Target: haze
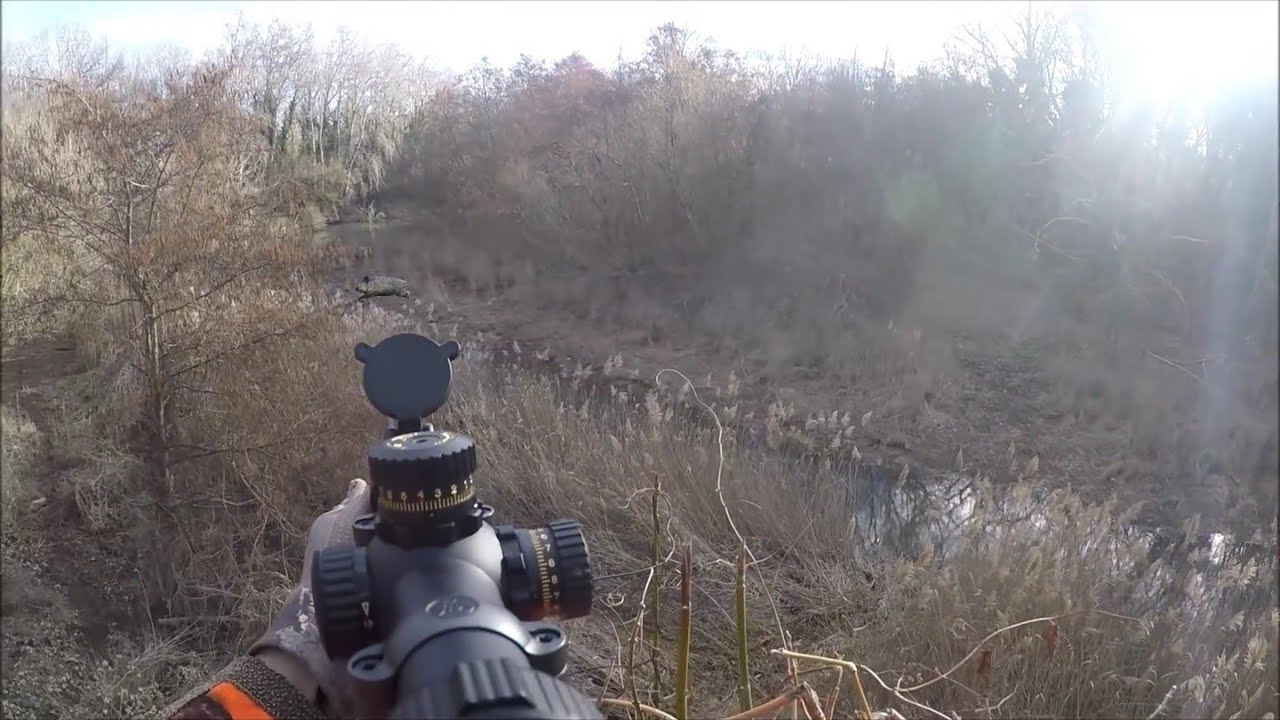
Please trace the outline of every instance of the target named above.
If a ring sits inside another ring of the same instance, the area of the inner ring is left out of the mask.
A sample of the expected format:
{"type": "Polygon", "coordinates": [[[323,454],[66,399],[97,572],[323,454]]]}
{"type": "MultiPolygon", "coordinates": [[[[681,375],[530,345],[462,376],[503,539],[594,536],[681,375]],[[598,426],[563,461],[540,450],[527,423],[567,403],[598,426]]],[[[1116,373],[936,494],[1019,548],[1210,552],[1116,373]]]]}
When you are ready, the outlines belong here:
{"type": "MultiPolygon", "coordinates": [[[[594,2],[96,2],[39,2],[15,0],[3,3],[3,34],[6,45],[73,22],[121,49],[176,44],[198,55],[218,44],[224,27],[241,13],[251,22],[311,23],[320,40],[346,25],[368,41],[394,43],[445,68],[464,69],[486,57],[498,65],[508,65],[522,54],[553,60],[576,51],[598,65],[609,65],[617,56],[633,57],[640,53],[651,29],[669,20],[740,52],[804,53],[833,57],[891,58],[904,70],[939,59],[947,42],[966,24],[977,23],[999,30],[1026,7],[1020,2],[594,2]]],[[[1036,3],[1066,7],[1096,29],[1132,97],[1162,106],[1179,101],[1196,107],[1222,86],[1266,81],[1277,76],[1277,2],[1091,2],[1069,3],[1036,3]]]]}
{"type": "MultiPolygon", "coordinates": [[[[407,412],[477,442],[475,475],[419,473],[417,497],[452,497],[469,478],[497,522],[538,530],[557,517],[578,520],[590,549],[589,575],[559,528],[528,587],[560,587],[531,615],[505,557],[502,584],[475,596],[504,599],[475,620],[559,615],[571,645],[561,680],[622,718],[641,704],[672,718],[765,717],[787,703],[813,717],[1280,717],[1280,586],[1276,585],[1280,454],[1280,147],[1276,76],[1277,3],[477,3],[4,3],[0,94],[0,377],[0,714],[7,718],[176,717],[161,709],[228,676],[222,665],[295,612],[317,544],[316,520],[363,476],[384,500],[391,489],[368,454],[389,427],[361,383],[366,371],[407,400],[430,393],[431,372],[378,374],[352,352],[406,332],[461,346],[445,405],[407,412]]],[[[375,561],[373,643],[406,636],[415,607],[385,599],[384,588],[456,588],[429,562],[415,581],[375,561]]],[[[417,527],[449,523],[459,504],[414,514],[417,527]]],[[[326,614],[281,652],[316,647],[326,614]]],[[[421,697],[414,673],[395,673],[396,697],[421,697]]],[[[411,666],[457,659],[426,645],[411,666]]],[[[246,690],[288,687],[264,672],[246,690]]]]}

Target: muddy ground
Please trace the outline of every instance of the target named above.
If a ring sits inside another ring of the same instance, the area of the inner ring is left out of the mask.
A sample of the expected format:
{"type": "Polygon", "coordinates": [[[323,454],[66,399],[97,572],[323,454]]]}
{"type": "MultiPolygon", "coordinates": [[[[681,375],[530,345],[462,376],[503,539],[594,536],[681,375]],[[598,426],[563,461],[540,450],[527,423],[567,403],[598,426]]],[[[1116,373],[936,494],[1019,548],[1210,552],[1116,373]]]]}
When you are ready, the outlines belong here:
{"type": "MultiPolygon", "coordinates": [[[[812,431],[803,451],[820,454],[830,446],[811,418],[850,415],[854,425],[837,452],[846,455],[852,452],[895,469],[905,464],[927,474],[963,468],[1001,483],[1031,474],[1049,487],[1068,487],[1097,501],[1115,493],[1124,505],[1141,504],[1140,523],[1152,526],[1178,526],[1192,514],[1203,514],[1206,526],[1228,530],[1225,495],[1234,490],[1232,478],[1209,475],[1165,478],[1127,457],[1122,422],[1086,422],[1064,409],[1046,365],[1045,350],[1036,339],[960,336],[945,338],[944,362],[931,362],[919,384],[909,371],[901,382],[878,384],[837,379],[799,363],[780,367],[771,349],[719,338],[656,331],[646,323],[631,327],[617,321],[617,313],[567,309],[552,289],[521,286],[516,274],[477,268],[487,257],[482,249],[442,232],[402,208],[377,226],[348,222],[328,227],[317,237],[350,250],[350,261],[330,277],[335,287],[351,288],[364,274],[390,274],[408,279],[416,297],[377,300],[388,308],[437,323],[442,332],[484,338],[486,344],[553,370],[584,364],[598,367],[620,356],[623,369],[640,384],[650,384],[662,368],[677,368],[697,384],[704,396],[715,397],[732,372],[740,389],[731,404],[755,415],[738,425],[760,424],[770,403],[780,402],[794,409],[791,424],[812,431]]],[[[1187,382],[1153,360],[1150,373],[1169,373],[1168,382],[1187,382]]],[[[1234,531],[1248,535],[1254,519],[1248,519],[1234,531]]],[[[672,297],[667,311],[681,313],[679,299],[672,297]]],[[[787,343],[786,328],[778,328],[779,343],[787,343]]]]}

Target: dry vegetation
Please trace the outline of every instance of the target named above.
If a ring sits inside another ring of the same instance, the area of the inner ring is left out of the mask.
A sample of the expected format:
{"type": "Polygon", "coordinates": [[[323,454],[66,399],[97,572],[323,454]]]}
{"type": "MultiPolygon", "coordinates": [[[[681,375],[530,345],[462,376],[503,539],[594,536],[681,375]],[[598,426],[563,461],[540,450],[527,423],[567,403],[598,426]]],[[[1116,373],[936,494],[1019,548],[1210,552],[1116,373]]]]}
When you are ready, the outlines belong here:
{"type": "Polygon", "coordinates": [[[603,71],[578,58],[445,77],[345,34],[324,48],[296,29],[235,27],[221,50],[196,63],[173,53],[129,62],[76,33],[5,56],[3,98],[3,712],[6,717],[121,717],[150,711],[256,636],[296,576],[306,524],[341,491],[380,425],[360,395],[350,347],[404,327],[459,338],[466,353],[444,422],[479,439],[486,499],[517,523],[573,514],[587,525],[598,581],[596,615],[571,627],[577,654],[569,678],[623,717],[640,704],[682,717],[729,716],[783,693],[811,717],[852,717],[866,709],[915,717],[1273,717],[1277,711],[1276,97],[1269,87],[1224,95],[1204,122],[1153,117],[1109,94],[1105,68],[1063,24],[1029,15],[1010,49],[973,32],[947,65],[906,75],[853,63],[749,63],[664,26],[643,59],[603,71]],[[345,248],[312,242],[313,229],[346,213],[382,224],[366,258],[436,294],[406,315],[354,304],[323,286],[345,248]],[[635,375],[675,359],[724,380],[690,387],[670,372],[650,384],[635,375]],[[573,367],[529,344],[581,342],[555,351],[608,362],[573,367]],[[849,660],[820,676],[805,655],[849,660]]]}
{"type": "Polygon", "coordinates": [[[697,349],[679,360],[724,377],[730,368],[761,396],[792,391],[800,415],[874,411],[881,428],[906,437],[925,464],[940,465],[961,449],[985,471],[995,472],[1011,441],[1040,457],[1042,474],[1089,489],[1134,488],[1134,499],[1166,494],[1168,514],[1269,519],[1276,496],[1276,108],[1274,87],[1224,90],[1201,127],[1175,113],[1163,118],[1112,95],[1099,58],[1085,54],[1061,24],[1032,15],[1010,49],[973,33],[948,64],[904,76],[890,67],[792,61],[755,66],[667,26],[654,34],[647,56],[606,73],[573,56],[549,68],[529,61],[507,71],[485,66],[443,89],[411,126],[399,163],[402,179],[382,194],[434,215],[435,233],[383,231],[371,241],[378,264],[428,276],[459,277],[540,328],[525,345],[583,343],[602,359],[616,349],[645,351],[654,371],[673,362],[673,350],[697,349]],[[1196,460],[1206,451],[1249,491],[1239,494],[1201,482],[1196,460]],[[1227,495],[1195,506],[1190,499],[1219,493],[1227,495]]]}

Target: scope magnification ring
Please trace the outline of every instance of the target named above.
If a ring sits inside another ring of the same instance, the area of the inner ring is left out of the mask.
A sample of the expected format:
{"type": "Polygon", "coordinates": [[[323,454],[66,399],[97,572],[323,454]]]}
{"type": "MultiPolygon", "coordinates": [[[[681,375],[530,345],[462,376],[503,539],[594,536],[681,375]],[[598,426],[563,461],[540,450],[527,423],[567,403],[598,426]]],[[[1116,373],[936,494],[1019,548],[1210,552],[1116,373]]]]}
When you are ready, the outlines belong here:
{"type": "Polygon", "coordinates": [[[589,553],[579,524],[572,520],[558,520],[537,528],[519,528],[511,526],[501,526],[495,529],[503,557],[502,561],[504,600],[509,609],[524,621],[535,621],[554,616],[563,619],[582,617],[589,613],[592,602],[593,591],[589,553]]]}

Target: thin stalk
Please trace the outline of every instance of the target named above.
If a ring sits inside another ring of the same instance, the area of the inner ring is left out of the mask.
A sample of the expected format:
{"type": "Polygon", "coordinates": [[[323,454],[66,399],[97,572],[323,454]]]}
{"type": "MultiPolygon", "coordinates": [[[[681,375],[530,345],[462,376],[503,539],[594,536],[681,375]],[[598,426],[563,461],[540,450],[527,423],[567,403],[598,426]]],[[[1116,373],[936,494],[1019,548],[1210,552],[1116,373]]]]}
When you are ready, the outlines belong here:
{"type": "Polygon", "coordinates": [[[741,544],[738,556],[736,579],[736,614],[740,712],[747,712],[752,706],[750,677],[748,655],[748,643],[746,597],[747,548],[745,544],[741,544]]]}
{"type": "Polygon", "coordinates": [[[655,484],[651,507],[652,529],[651,556],[651,565],[654,569],[655,576],[651,585],[652,591],[649,599],[651,608],[650,619],[650,656],[653,680],[653,686],[659,697],[664,696],[659,662],[661,637],[660,630],[660,595],[661,579],[660,575],[662,558],[661,553],[661,526],[659,508],[661,492],[661,483],[659,479],[655,484]]]}
{"type": "Polygon", "coordinates": [[[691,605],[692,593],[691,544],[686,543],[681,565],[681,593],[680,626],[677,651],[676,696],[675,716],[679,720],[687,720],[689,716],[688,708],[689,696],[689,676],[691,645],[692,613],[691,605]]]}

